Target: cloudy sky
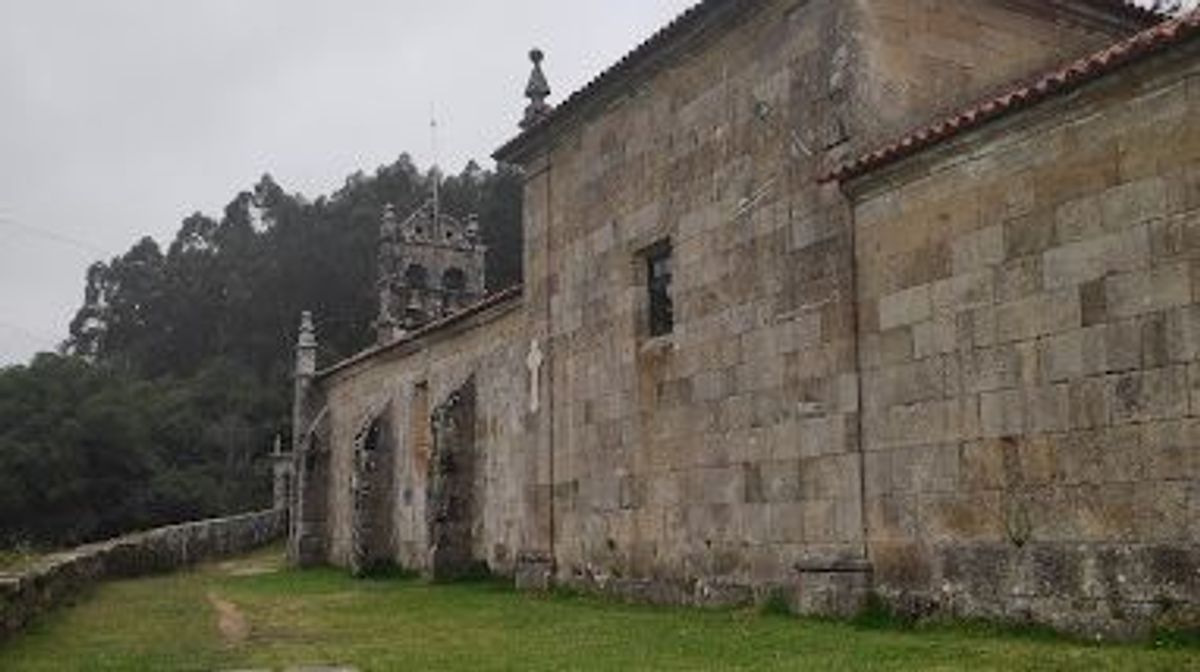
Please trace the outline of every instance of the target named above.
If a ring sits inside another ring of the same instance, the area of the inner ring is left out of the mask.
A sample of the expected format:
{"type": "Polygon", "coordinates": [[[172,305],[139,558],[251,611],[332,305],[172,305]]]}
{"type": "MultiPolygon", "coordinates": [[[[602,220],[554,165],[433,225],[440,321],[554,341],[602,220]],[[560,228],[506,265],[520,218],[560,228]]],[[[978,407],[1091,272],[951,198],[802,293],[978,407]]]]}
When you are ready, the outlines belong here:
{"type": "Polygon", "coordinates": [[[167,243],[183,217],[197,210],[217,214],[230,198],[269,171],[289,190],[314,196],[331,191],[352,171],[375,169],[407,150],[424,166],[434,159],[429,127],[430,109],[437,110],[440,165],[455,172],[471,157],[482,161],[516,130],[531,45],[543,47],[556,100],[581,85],[693,2],[690,0],[85,0],[0,0],[0,366],[18,362],[65,339],[69,319],[81,301],[85,268],[93,261],[119,254],[145,234],[167,243]]]}
{"type": "Polygon", "coordinates": [[[184,216],[196,210],[217,214],[233,196],[268,171],[287,189],[313,196],[329,192],[357,168],[371,171],[407,150],[424,166],[434,159],[429,123],[431,107],[439,120],[438,155],[442,166],[457,172],[471,157],[490,164],[489,153],[516,132],[531,46],[544,48],[555,101],[572,91],[691,4],[691,0],[348,0],[0,0],[0,366],[21,362],[65,339],[69,319],[82,300],[85,269],[92,261],[121,253],[143,234],[168,242],[184,216]]]}

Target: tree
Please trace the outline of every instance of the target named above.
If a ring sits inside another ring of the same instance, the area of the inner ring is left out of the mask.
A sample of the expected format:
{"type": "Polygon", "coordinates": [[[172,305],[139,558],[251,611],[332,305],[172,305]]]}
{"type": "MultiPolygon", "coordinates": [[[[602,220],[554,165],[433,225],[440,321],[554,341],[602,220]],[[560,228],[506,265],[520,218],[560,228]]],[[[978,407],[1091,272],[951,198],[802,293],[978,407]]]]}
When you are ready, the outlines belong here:
{"type": "MultiPolygon", "coordinates": [[[[357,171],[335,193],[312,200],[288,192],[268,174],[230,200],[218,219],[198,212],[184,219],[165,253],[154,240],[145,237],[120,256],[93,264],[87,272],[83,303],[72,321],[64,356],[43,355],[27,366],[0,370],[0,545],[18,538],[45,544],[75,543],[137,528],[253,509],[269,505],[268,448],[276,434],[288,435],[289,375],[297,319],[302,310],[313,310],[320,323],[323,361],[332,363],[373,343],[375,260],[381,210],[388,202],[401,212],[417,209],[431,195],[435,173],[421,171],[406,154],[370,175],[357,171]]],[[[521,175],[512,167],[485,170],[472,161],[460,174],[443,177],[441,192],[445,211],[460,216],[478,212],[488,252],[488,289],[495,291],[521,281],[521,175]]]]}

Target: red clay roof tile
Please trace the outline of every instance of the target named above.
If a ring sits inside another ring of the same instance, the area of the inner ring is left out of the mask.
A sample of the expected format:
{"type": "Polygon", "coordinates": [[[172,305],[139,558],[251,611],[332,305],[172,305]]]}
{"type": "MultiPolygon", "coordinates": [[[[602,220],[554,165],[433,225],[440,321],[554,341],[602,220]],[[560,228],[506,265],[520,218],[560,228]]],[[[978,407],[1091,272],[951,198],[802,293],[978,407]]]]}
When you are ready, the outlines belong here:
{"type": "MultiPolygon", "coordinates": [[[[682,13],[607,69],[602,72],[554,108],[537,123],[521,132],[493,153],[493,158],[504,160],[519,152],[530,140],[558,121],[568,116],[607,89],[610,84],[645,62],[662,48],[701,25],[706,20],[721,10],[736,11],[739,6],[748,6],[762,0],[701,0],[682,13]]],[[[1129,0],[1086,0],[1093,4],[1127,16],[1136,21],[1149,24],[1161,20],[1162,16],[1153,11],[1139,6],[1129,0]]]]}

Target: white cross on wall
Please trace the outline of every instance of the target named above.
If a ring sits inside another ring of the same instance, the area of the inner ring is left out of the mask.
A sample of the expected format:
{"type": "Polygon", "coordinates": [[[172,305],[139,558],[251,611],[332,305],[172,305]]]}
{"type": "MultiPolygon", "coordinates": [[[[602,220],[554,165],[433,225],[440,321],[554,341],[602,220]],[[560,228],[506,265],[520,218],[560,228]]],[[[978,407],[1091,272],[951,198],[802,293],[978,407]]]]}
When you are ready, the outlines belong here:
{"type": "Polygon", "coordinates": [[[544,362],[544,357],[538,340],[534,339],[531,343],[529,354],[526,359],[526,363],[529,373],[529,409],[530,413],[537,413],[540,408],[540,371],[541,367],[544,362]]]}

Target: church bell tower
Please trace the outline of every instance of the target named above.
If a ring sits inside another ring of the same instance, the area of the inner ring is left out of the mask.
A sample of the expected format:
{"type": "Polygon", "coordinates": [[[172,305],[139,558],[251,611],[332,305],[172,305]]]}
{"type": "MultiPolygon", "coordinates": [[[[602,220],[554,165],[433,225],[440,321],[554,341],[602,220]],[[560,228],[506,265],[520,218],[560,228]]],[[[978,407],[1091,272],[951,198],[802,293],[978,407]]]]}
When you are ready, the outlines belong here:
{"type": "Polygon", "coordinates": [[[381,219],[378,279],[380,310],[376,325],[378,342],[382,345],[392,342],[428,324],[449,316],[481,300],[485,293],[485,246],[482,240],[477,217],[472,215],[461,220],[442,212],[436,185],[432,198],[404,219],[400,220],[391,204],[385,205],[381,219]]]}

